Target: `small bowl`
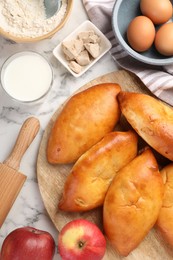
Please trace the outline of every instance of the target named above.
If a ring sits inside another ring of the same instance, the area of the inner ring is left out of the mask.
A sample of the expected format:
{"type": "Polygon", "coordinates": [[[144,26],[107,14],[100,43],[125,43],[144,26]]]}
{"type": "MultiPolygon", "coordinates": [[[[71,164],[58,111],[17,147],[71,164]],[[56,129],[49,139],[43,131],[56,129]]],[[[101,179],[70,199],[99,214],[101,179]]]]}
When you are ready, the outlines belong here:
{"type": "Polygon", "coordinates": [[[111,46],[112,46],[110,42],[106,37],[94,24],[87,20],[87,21],[84,22],[78,27],[68,36],[63,40],[64,42],[67,41],[78,38],[77,37],[78,33],[89,30],[93,30],[100,38],[101,39],[100,46],[100,55],[96,58],[91,61],[88,65],[84,66],[81,72],[79,73],[78,74],[71,70],[68,64],[70,63],[65,59],[65,58],[64,54],[62,50],[62,41],[53,51],[53,53],[54,55],[69,72],[75,77],[79,77],[82,75],[92,66],[106,53],[110,50],[111,46]]]}
{"type": "Polygon", "coordinates": [[[141,53],[139,53],[132,49],[128,43],[126,34],[128,26],[132,19],[133,19],[137,16],[142,15],[141,11],[140,10],[140,0],[135,0],[131,1],[127,0],[117,0],[114,6],[112,16],[112,25],[114,33],[121,46],[126,50],[128,54],[137,60],[143,62],[147,64],[160,66],[165,65],[172,64],[173,62],[173,56],[169,57],[164,56],[158,53],[153,44],[149,50],[141,53]]]}
{"type": "Polygon", "coordinates": [[[14,54],[7,58],[3,65],[2,65],[0,78],[2,87],[6,94],[15,101],[27,104],[31,104],[34,102],[43,102],[44,97],[47,95],[51,88],[53,83],[53,72],[52,67],[49,63],[41,54],[31,51],[23,51],[14,54]]]}
{"type": "Polygon", "coordinates": [[[73,4],[73,0],[68,0],[66,13],[65,14],[60,23],[58,24],[56,28],[55,28],[51,31],[43,35],[34,37],[23,37],[15,36],[15,35],[10,33],[6,31],[0,26],[0,35],[1,35],[5,38],[9,39],[17,43],[24,43],[35,42],[40,41],[45,39],[50,38],[64,26],[68,19],[71,13],[73,4]]]}

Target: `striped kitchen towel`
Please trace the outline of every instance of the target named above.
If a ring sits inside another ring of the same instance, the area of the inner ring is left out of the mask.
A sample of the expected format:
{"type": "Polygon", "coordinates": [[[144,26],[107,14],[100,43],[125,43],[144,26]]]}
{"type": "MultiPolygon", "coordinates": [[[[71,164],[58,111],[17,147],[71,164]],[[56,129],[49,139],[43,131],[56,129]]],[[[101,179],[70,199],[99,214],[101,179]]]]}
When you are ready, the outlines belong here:
{"type": "Polygon", "coordinates": [[[111,54],[114,60],[123,68],[136,74],[154,95],[169,104],[173,106],[173,65],[169,65],[162,67],[157,67],[150,65],[144,64],[136,60],[130,56],[128,54],[119,44],[113,33],[111,25],[111,18],[112,10],[116,0],[83,0],[84,6],[88,14],[89,19],[103,32],[112,43],[111,54]]]}

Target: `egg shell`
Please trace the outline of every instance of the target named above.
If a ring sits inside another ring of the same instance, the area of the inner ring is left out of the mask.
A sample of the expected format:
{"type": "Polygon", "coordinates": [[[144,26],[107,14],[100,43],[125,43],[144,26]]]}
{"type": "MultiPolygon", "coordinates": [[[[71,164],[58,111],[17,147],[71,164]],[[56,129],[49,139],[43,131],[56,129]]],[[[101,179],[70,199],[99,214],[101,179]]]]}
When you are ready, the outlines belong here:
{"type": "Polygon", "coordinates": [[[140,3],[140,7],[142,14],[150,18],[154,24],[161,24],[166,22],[171,18],[173,13],[173,9],[171,1],[167,0],[141,0],[140,3]]]}
{"type": "Polygon", "coordinates": [[[169,23],[167,23],[161,26],[156,33],[155,42],[155,46],[158,52],[163,55],[165,56],[169,56],[173,55],[173,22],[169,23]]]}
{"type": "Polygon", "coordinates": [[[133,49],[139,52],[142,52],[147,50],[150,48],[154,41],[155,35],[155,29],[154,25],[150,19],[148,17],[144,16],[137,16],[131,21],[127,29],[127,38],[130,45],[133,49]]]}

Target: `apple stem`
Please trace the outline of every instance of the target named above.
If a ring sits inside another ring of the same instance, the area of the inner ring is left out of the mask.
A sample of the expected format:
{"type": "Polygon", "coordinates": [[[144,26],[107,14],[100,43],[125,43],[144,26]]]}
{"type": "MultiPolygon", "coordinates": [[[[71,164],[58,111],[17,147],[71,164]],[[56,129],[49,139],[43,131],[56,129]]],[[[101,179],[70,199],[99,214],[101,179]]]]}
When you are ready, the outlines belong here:
{"type": "Polygon", "coordinates": [[[79,244],[79,248],[82,248],[83,247],[85,243],[83,241],[79,241],[78,246],[79,244]]]}

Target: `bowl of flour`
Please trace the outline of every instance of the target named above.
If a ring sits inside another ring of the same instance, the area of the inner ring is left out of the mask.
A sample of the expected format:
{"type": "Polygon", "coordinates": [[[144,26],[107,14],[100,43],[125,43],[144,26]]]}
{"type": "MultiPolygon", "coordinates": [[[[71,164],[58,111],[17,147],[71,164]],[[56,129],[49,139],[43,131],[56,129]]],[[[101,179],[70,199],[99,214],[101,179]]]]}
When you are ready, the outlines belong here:
{"type": "Polygon", "coordinates": [[[55,33],[63,27],[69,16],[71,12],[73,0],[62,0],[62,4],[60,8],[57,13],[51,17],[47,19],[44,4],[44,0],[34,1],[36,0],[0,0],[0,34],[4,37],[12,40],[16,42],[30,42],[39,41],[47,38],[51,38],[55,33]]]}

